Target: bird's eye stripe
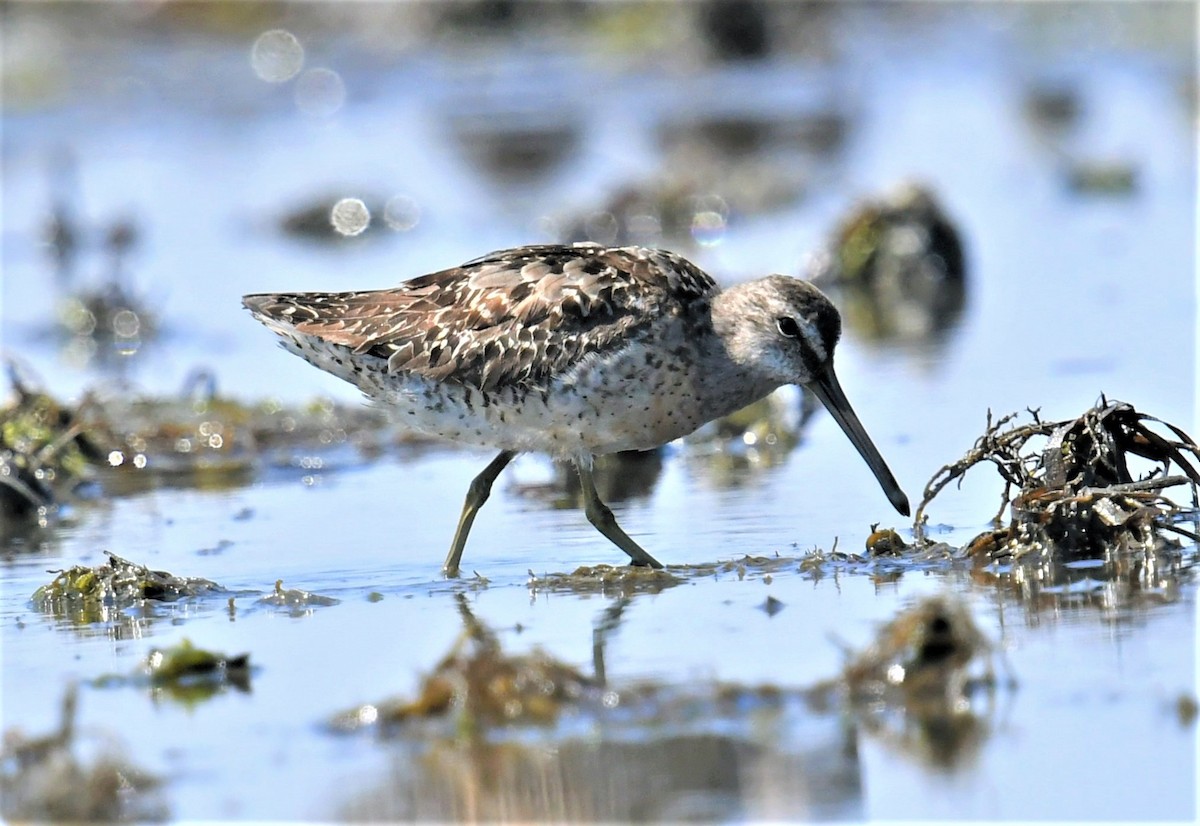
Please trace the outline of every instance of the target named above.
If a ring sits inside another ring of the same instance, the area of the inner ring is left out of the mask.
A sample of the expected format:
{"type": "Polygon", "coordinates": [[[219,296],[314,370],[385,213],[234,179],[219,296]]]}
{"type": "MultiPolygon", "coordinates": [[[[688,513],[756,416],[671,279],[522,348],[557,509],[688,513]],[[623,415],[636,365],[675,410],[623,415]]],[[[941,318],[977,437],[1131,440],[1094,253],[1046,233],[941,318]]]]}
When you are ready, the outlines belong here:
{"type": "Polygon", "coordinates": [[[801,334],[809,349],[819,362],[823,363],[827,360],[828,356],[824,341],[821,335],[819,327],[811,320],[805,319],[801,328],[801,334]]]}
{"type": "Polygon", "coordinates": [[[818,363],[824,363],[828,356],[822,332],[818,326],[819,322],[806,317],[781,316],[776,319],[776,325],[780,334],[789,338],[803,341],[802,355],[814,357],[818,363]]]}

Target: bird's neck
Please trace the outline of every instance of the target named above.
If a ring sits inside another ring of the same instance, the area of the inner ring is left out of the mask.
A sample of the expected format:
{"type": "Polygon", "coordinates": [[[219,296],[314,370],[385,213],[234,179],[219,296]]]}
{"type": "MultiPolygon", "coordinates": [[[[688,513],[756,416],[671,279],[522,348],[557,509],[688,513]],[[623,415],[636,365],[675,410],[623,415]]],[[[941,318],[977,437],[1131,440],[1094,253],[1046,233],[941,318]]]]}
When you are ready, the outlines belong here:
{"type": "Polygon", "coordinates": [[[753,282],[744,282],[730,287],[716,294],[711,301],[711,324],[716,335],[713,340],[717,347],[725,352],[727,358],[744,371],[758,372],[753,368],[759,359],[757,338],[748,326],[748,320],[761,313],[755,306],[756,294],[752,288],[753,282]]]}
{"type": "Polygon", "coordinates": [[[758,369],[757,355],[754,350],[753,338],[744,328],[748,305],[753,298],[746,284],[738,284],[716,294],[712,299],[710,315],[714,336],[702,338],[708,350],[704,357],[711,365],[721,365],[721,369],[712,370],[710,376],[719,377],[720,386],[711,388],[711,393],[727,397],[740,399],[741,403],[733,406],[730,412],[765,396],[780,386],[779,382],[758,369]]]}

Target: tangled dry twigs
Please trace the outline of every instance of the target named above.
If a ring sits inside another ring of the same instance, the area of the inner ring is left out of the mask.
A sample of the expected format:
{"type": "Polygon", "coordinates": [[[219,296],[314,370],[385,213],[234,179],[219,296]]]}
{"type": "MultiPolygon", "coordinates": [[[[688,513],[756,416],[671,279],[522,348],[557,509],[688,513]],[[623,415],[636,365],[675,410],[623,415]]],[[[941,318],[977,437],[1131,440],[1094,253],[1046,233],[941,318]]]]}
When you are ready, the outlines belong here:
{"type": "Polygon", "coordinates": [[[1007,428],[1018,416],[1011,413],[993,421],[990,411],[985,432],[961,459],[940,469],[929,482],[915,516],[914,531],[919,543],[925,542],[926,507],[950,482],[960,481],[969,469],[983,462],[992,462],[1005,483],[1001,508],[994,519],[999,525],[1005,507],[1011,505],[1013,519],[1010,526],[975,539],[974,546],[987,536],[990,545],[1004,545],[1018,539],[1027,544],[1048,544],[1073,554],[1094,552],[1132,538],[1144,544],[1156,530],[1172,531],[1198,541],[1200,537],[1173,523],[1184,508],[1163,493],[1167,488],[1190,484],[1192,512],[1196,510],[1200,474],[1192,462],[1200,461],[1200,447],[1181,428],[1136,410],[1131,404],[1101,398],[1095,406],[1076,419],[1044,422],[1036,410],[1028,411],[1033,420],[1027,424],[1007,428]],[[1130,472],[1129,454],[1149,460],[1157,465],[1138,479],[1130,472]],[[1030,449],[1030,442],[1039,437],[1048,440],[1040,451],[1030,449]],[[1154,423],[1171,432],[1166,437],[1150,427],[1154,423]],[[1172,465],[1183,473],[1172,475],[1172,465]]]}

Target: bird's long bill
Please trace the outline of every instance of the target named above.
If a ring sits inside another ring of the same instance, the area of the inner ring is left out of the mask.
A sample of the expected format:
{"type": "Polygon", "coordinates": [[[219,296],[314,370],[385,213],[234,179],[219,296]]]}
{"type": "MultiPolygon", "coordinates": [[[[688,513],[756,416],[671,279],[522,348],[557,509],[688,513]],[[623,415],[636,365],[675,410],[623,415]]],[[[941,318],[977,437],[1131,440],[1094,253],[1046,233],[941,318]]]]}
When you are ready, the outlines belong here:
{"type": "Polygon", "coordinates": [[[831,367],[806,386],[816,394],[849,438],[876,477],[889,500],[898,511],[906,517],[910,514],[909,502],[887,465],[867,434],[845,395],[831,367]]]}

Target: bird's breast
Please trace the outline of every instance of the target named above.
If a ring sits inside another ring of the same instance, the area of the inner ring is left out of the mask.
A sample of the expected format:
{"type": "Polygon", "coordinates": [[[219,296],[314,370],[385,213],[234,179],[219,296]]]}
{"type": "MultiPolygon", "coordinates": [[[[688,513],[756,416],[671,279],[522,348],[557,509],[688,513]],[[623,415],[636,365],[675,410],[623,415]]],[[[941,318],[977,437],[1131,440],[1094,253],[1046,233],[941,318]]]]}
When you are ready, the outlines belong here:
{"type": "Polygon", "coordinates": [[[723,416],[759,398],[772,388],[758,388],[734,366],[699,348],[693,338],[683,334],[633,340],[624,348],[584,358],[570,370],[541,385],[507,384],[486,392],[471,385],[431,379],[408,371],[389,372],[383,359],[367,355],[350,356],[347,349],[302,336],[285,339],[287,346],[314,364],[353,383],[392,412],[400,422],[424,434],[461,443],[503,450],[542,452],[560,456],[650,449],[685,436],[710,420],[723,416]]]}

